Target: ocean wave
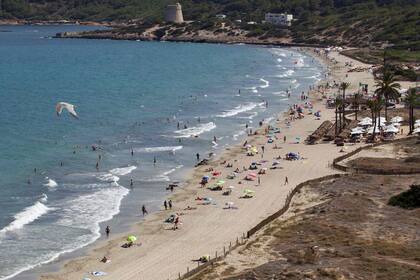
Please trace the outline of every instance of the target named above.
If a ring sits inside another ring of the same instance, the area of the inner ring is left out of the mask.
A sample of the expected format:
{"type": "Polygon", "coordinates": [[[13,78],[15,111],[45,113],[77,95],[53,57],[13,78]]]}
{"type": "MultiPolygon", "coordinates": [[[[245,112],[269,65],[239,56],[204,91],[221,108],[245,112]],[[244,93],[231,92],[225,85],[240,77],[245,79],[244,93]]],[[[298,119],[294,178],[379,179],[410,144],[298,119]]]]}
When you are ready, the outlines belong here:
{"type": "Polygon", "coordinates": [[[115,168],[110,170],[109,172],[114,175],[118,175],[121,176],[126,175],[130,173],[138,167],[134,166],[129,166],[127,167],[115,168]]]}
{"type": "Polygon", "coordinates": [[[111,182],[109,183],[116,182],[117,182],[121,179],[118,176],[114,175],[111,173],[105,173],[107,174],[102,174],[97,176],[98,179],[105,182],[111,182]]]}
{"type": "Polygon", "coordinates": [[[218,117],[225,118],[227,117],[231,117],[239,114],[245,112],[252,110],[257,107],[258,104],[256,103],[248,103],[246,104],[242,104],[237,106],[233,109],[226,111],[223,113],[216,116],[218,117]]]}
{"type": "Polygon", "coordinates": [[[178,165],[176,167],[164,172],[163,173],[156,176],[157,177],[142,179],[142,181],[147,182],[170,182],[170,177],[168,176],[177,170],[183,167],[183,165],[178,165]]]}
{"type": "Polygon", "coordinates": [[[149,147],[134,149],[135,152],[144,153],[162,152],[167,152],[165,151],[174,152],[183,148],[183,146],[164,146],[162,147],[149,147]]]}
{"type": "Polygon", "coordinates": [[[292,76],[295,72],[295,71],[290,69],[288,70],[284,73],[282,74],[276,75],[277,78],[284,78],[292,76]]]}
{"type": "Polygon", "coordinates": [[[240,136],[245,134],[245,131],[242,130],[238,132],[233,135],[232,137],[235,141],[238,140],[238,139],[240,136]]]}
{"type": "Polygon", "coordinates": [[[212,130],[216,128],[216,125],[212,122],[207,123],[201,124],[195,127],[192,127],[175,131],[174,133],[178,134],[177,138],[186,138],[193,137],[212,130]]]}
{"type": "Polygon", "coordinates": [[[58,186],[57,182],[50,178],[46,177],[45,179],[47,180],[47,183],[44,184],[44,186],[51,187],[51,188],[56,187],[58,186]]]}
{"type": "Polygon", "coordinates": [[[278,63],[279,62],[282,62],[282,59],[281,58],[277,58],[278,63]]]}
{"type": "Polygon", "coordinates": [[[9,224],[9,225],[0,230],[0,234],[2,234],[20,229],[24,227],[26,225],[38,219],[43,215],[50,211],[51,209],[39,201],[38,200],[35,204],[26,208],[14,216],[14,221],[9,224]]]}
{"type": "Polygon", "coordinates": [[[274,92],[271,94],[281,96],[286,96],[287,94],[288,93],[284,91],[280,91],[278,92],[274,92]]]}
{"type": "Polygon", "coordinates": [[[44,193],[43,193],[40,198],[39,201],[43,203],[46,203],[48,199],[48,196],[44,193]]]}
{"type": "Polygon", "coordinates": [[[76,198],[60,203],[60,217],[56,224],[63,226],[67,226],[77,228],[85,229],[89,230],[92,234],[91,240],[92,242],[100,236],[100,230],[99,223],[109,220],[114,216],[120,212],[120,205],[122,200],[129,192],[129,190],[117,184],[115,187],[101,189],[90,194],[80,196],[76,198]]]}

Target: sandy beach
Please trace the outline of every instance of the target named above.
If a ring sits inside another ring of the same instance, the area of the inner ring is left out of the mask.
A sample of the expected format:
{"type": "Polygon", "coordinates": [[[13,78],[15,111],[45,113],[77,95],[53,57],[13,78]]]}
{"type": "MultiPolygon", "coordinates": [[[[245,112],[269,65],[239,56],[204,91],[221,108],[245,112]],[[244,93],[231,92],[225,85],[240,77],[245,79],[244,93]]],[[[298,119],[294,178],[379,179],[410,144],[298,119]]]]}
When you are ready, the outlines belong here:
{"type": "MultiPolygon", "coordinates": [[[[43,280],[53,280],[96,278],[89,274],[94,271],[107,272],[100,279],[130,280],[135,279],[174,279],[198,265],[192,260],[204,255],[214,256],[216,251],[223,252],[223,247],[233,243],[259,222],[282,207],[289,192],[298,184],[308,180],[338,172],[329,166],[335,157],[339,157],[341,148],[331,144],[304,145],[303,140],[325,120],[334,121],[334,111],[326,109],[325,102],[318,93],[310,92],[310,99],[314,106],[313,111],[321,111],[320,121],[305,112],[304,118],[291,121],[291,127],[286,126],[284,114],[280,112],[274,126],[282,131],[273,143],[267,143],[267,137],[262,133],[248,137],[246,142],[258,148],[259,154],[248,157],[241,144],[229,148],[207,165],[193,169],[184,187],[176,190],[173,194],[169,193],[167,199],[172,199],[174,207],[170,210],[162,210],[146,217],[144,222],[133,226],[132,231],[116,236],[112,234],[109,240],[102,241],[84,257],[69,261],[59,272],[41,276],[43,280]],[[209,186],[221,179],[226,181],[225,186],[235,186],[231,195],[223,196],[221,191],[212,191],[201,187],[199,183],[202,177],[211,173],[205,171],[210,167],[222,174],[210,180],[209,186]],[[251,171],[242,171],[253,162],[267,160],[260,166],[268,168],[266,175],[260,175],[260,184],[256,181],[247,181],[243,178],[251,171]],[[179,213],[181,224],[178,230],[173,230],[171,225],[162,222],[173,213],[179,213]],[[132,234],[138,237],[137,244],[130,248],[121,248],[127,236],[132,234]],[[284,160],[284,155],[289,152],[299,153],[303,158],[295,161],[284,160]],[[200,205],[200,201],[195,200],[196,197],[211,197],[216,204],[200,205]],[[251,189],[255,191],[254,198],[241,199],[244,189],[251,189]],[[270,169],[271,163],[280,155],[280,169],[270,169]],[[240,174],[234,179],[225,178],[237,168],[241,170],[240,174]],[[233,202],[237,209],[224,209],[226,202],[233,202]],[[99,262],[105,256],[112,261],[107,263],[99,262]],[[226,167],[226,163],[232,163],[232,168],[226,167]],[[189,206],[195,210],[184,210],[189,206]],[[287,175],[288,184],[284,184],[287,175]],[[263,155],[261,148],[265,147],[263,155]],[[287,140],[283,141],[284,135],[287,140]]],[[[348,73],[344,63],[351,61],[354,67],[366,65],[334,52],[330,55],[338,62],[333,64],[321,57],[328,65],[331,75],[327,78],[338,82],[345,81],[351,83],[350,92],[358,88],[359,82],[366,83],[372,89],[374,82],[372,74],[366,71],[348,73]]],[[[354,149],[363,144],[346,146],[346,152],[354,149]]],[[[331,89],[334,94],[338,89],[331,89]]],[[[306,52],[313,53],[310,49],[306,52]]]]}

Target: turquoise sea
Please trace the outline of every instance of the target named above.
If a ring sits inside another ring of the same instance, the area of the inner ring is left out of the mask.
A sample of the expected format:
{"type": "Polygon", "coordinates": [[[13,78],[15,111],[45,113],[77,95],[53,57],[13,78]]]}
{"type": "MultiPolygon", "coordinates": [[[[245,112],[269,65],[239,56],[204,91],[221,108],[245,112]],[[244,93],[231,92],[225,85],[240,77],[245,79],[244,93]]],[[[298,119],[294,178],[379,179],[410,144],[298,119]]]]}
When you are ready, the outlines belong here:
{"type": "Polygon", "coordinates": [[[112,232],[124,230],[130,224],[140,220],[140,206],[145,203],[150,212],[159,209],[167,192],[165,188],[170,181],[182,181],[186,173],[196,162],[196,152],[203,157],[212,152],[218,154],[228,145],[241,141],[245,135],[245,124],[255,128],[260,121],[270,122],[276,112],[284,110],[299,99],[300,93],[321,78],[323,68],[310,57],[291,49],[255,46],[98,40],[51,39],[56,32],[85,30],[93,27],[71,26],[0,26],[0,275],[0,279],[24,279],[22,272],[60,258],[101,238],[104,226],[111,225],[112,232]],[[74,104],[80,118],[75,120],[65,111],[59,118],[55,113],[55,104],[61,101],[74,104]],[[212,142],[215,135],[218,143],[212,142]],[[292,93],[287,97],[287,90],[292,93]]]}

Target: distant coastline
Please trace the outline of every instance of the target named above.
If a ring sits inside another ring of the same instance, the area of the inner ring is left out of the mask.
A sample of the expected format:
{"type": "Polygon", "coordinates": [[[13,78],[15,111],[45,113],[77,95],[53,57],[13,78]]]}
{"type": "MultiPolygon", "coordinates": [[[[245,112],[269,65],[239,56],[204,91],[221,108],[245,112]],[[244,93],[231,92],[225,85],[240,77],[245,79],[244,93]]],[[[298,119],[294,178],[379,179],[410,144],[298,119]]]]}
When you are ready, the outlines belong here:
{"type": "Polygon", "coordinates": [[[294,47],[306,47],[325,48],[329,45],[318,44],[296,43],[285,38],[271,38],[263,39],[255,37],[237,36],[230,36],[226,35],[222,36],[218,36],[213,33],[204,34],[196,36],[188,35],[184,34],[167,36],[159,38],[149,33],[145,34],[112,32],[114,30],[96,30],[98,31],[76,32],[64,32],[58,33],[53,38],[68,39],[95,39],[118,40],[141,41],[156,41],[179,42],[202,43],[225,44],[240,44],[263,45],[271,46],[294,47]]]}
{"type": "Polygon", "coordinates": [[[101,26],[115,26],[115,23],[111,22],[104,22],[90,21],[68,20],[55,20],[57,21],[52,20],[48,21],[40,20],[34,20],[14,19],[0,19],[0,26],[3,25],[17,26],[24,25],[40,25],[38,26],[47,25],[80,25],[101,26]]]}

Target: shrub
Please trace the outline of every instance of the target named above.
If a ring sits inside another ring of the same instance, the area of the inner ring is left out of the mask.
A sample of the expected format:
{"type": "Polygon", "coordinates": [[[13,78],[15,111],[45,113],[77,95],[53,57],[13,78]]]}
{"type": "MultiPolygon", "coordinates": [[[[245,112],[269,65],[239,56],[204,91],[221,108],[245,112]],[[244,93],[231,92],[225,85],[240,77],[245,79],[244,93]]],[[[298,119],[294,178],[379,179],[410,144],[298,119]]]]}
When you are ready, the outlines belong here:
{"type": "Polygon", "coordinates": [[[412,185],[409,190],[408,190],[390,198],[388,202],[389,205],[393,206],[397,206],[402,208],[409,209],[419,208],[420,206],[420,185],[412,185]]]}

